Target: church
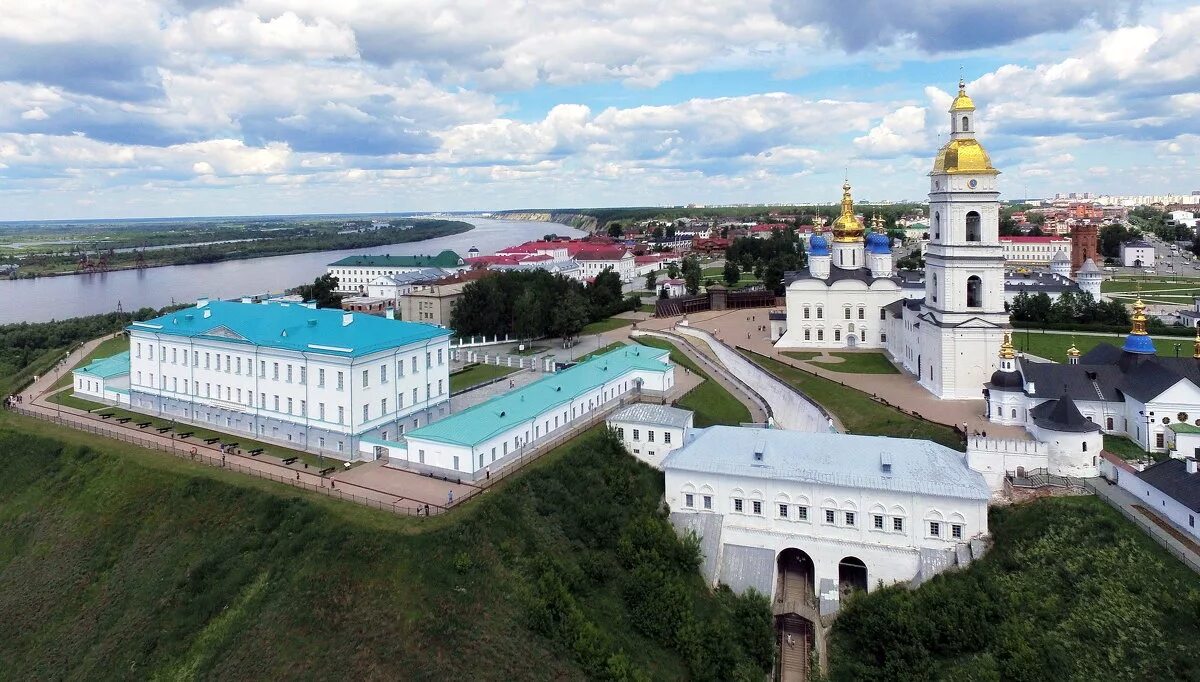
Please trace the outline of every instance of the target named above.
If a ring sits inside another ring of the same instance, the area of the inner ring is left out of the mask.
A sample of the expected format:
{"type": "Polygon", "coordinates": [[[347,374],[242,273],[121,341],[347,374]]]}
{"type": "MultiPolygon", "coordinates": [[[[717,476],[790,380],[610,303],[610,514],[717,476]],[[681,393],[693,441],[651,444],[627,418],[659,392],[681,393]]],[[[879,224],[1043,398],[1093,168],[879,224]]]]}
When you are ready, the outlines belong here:
{"type": "Polygon", "coordinates": [[[923,278],[919,273],[894,273],[889,242],[878,219],[869,233],[856,219],[849,183],[843,185],[842,212],[831,228],[831,238],[818,232],[809,240],[809,268],[786,275],[786,323],[778,332],[777,348],[876,348],[885,350],[930,392],[943,399],[976,399],[992,371],[1009,323],[1005,303],[1004,251],[999,239],[998,171],[975,136],[975,107],[961,80],[950,110],[950,138],[937,154],[930,176],[930,235],[923,278]]]}

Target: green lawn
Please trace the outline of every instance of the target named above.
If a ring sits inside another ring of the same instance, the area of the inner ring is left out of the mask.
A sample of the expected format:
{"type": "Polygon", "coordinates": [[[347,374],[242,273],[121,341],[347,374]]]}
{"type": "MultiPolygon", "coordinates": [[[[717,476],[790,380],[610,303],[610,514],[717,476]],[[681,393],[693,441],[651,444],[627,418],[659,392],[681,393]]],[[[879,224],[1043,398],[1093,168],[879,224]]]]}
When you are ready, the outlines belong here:
{"type": "Polygon", "coordinates": [[[670,351],[670,359],[678,366],[684,367],[706,379],[682,397],[677,403],[679,407],[695,412],[694,425],[701,428],[713,425],[736,425],[750,422],[752,418],[748,408],[718,382],[714,380],[686,355],[677,349],[674,344],[662,339],[643,337],[636,340],[641,344],[670,351]]]}
{"type": "Polygon", "coordinates": [[[63,434],[70,443],[10,429],[30,420],[0,414],[0,525],[0,658],[5,679],[101,679],[122,676],[144,679],[626,679],[762,679],[771,666],[772,630],[767,600],[710,591],[697,571],[696,547],[678,539],[660,510],[663,475],[627,455],[615,438],[600,433],[575,441],[457,511],[430,520],[401,517],[82,434],[63,434]]]}
{"type": "MultiPolygon", "coordinates": [[[[70,369],[74,369],[88,364],[95,359],[109,357],[129,350],[129,340],[123,334],[106,340],[99,345],[92,352],[70,369]]],[[[72,374],[68,371],[53,384],[53,388],[62,388],[70,385],[72,381],[72,374]]]]}
{"type": "Polygon", "coordinates": [[[747,351],[739,351],[747,358],[799,390],[838,417],[849,433],[932,440],[960,451],[963,447],[961,439],[951,427],[922,420],[896,409],[874,401],[868,394],[824,378],[815,376],[770,358],[747,351]]]}
{"type": "Polygon", "coordinates": [[[653,313],[656,311],[656,304],[646,304],[642,303],[644,304],[639,305],[638,312],[653,313]]]}
{"type": "Polygon", "coordinates": [[[900,584],[853,596],[839,612],[828,644],[831,681],[878,682],[901,680],[1193,680],[1200,678],[1200,665],[1193,648],[1200,631],[1200,582],[1195,574],[1107,504],[1093,496],[1049,498],[989,509],[989,526],[995,545],[966,569],[945,572],[915,590],[900,584]]]}
{"type": "Polygon", "coordinates": [[[809,361],[823,354],[819,351],[783,351],[782,354],[784,355],[800,361],[809,361]]]}
{"type": "Polygon", "coordinates": [[[113,415],[112,420],[127,417],[132,419],[126,426],[149,421],[150,425],[143,429],[135,429],[157,434],[157,428],[170,427],[175,434],[191,432],[195,434],[186,439],[179,439],[180,447],[185,447],[190,443],[203,441],[210,438],[219,438],[221,442],[237,442],[240,450],[245,451],[260,448],[268,455],[282,459],[293,456],[313,467],[326,467],[339,462],[309,452],[261,442],[244,437],[240,434],[223,433],[190,424],[131,411],[73,396],[69,391],[63,391],[47,398],[49,402],[88,411],[102,410],[113,415]]]}
{"type": "Polygon", "coordinates": [[[618,341],[607,344],[578,358],[577,361],[581,362],[595,356],[603,354],[616,349],[625,345],[626,345],[623,341],[618,341]]]}
{"type": "Polygon", "coordinates": [[[580,332],[579,336],[597,334],[610,331],[632,325],[636,320],[629,318],[610,317],[587,325],[580,332]]]}
{"type": "Polygon", "coordinates": [[[842,362],[827,362],[815,359],[814,363],[829,371],[858,374],[898,374],[899,372],[883,353],[875,352],[831,352],[830,355],[842,359],[842,362]]]}
{"type": "Polygon", "coordinates": [[[536,355],[548,350],[548,346],[541,346],[529,344],[526,344],[525,349],[521,350],[518,349],[511,352],[515,355],[526,356],[536,355]]]}
{"type": "MultiPolygon", "coordinates": [[[[1012,336],[1014,346],[1017,350],[1058,362],[1067,362],[1066,350],[1072,345],[1072,336],[1068,334],[1043,334],[1036,330],[1014,330],[1012,336]]],[[[1179,343],[1181,356],[1186,357],[1191,355],[1192,349],[1191,339],[1184,337],[1173,338],[1153,338],[1159,355],[1173,357],[1175,353],[1174,344],[1179,343]]],[[[1124,336],[1088,336],[1081,335],[1073,337],[1075,345],[1082,353],[1086,353],[1099,344],[1106,343],[1120,347],[1124,342],[1124,336]]]]}
{"type": "Polygon", "coordinates": [[[1123,436],[1105,434],[1103,438],[1103,445],[1104,449],[1126,460],[1140,460],[1151,459],[1157,461],[1165,460],[1169,455],[1162,453],[1147,453],[1142,446],[1123,436]]]}
{"type": "Polygon", "coordinates": [[[476,364],[450,375],[450,391],[453,393],[482,384],[517,371],[521,368],[480,364],[476,364]]]}

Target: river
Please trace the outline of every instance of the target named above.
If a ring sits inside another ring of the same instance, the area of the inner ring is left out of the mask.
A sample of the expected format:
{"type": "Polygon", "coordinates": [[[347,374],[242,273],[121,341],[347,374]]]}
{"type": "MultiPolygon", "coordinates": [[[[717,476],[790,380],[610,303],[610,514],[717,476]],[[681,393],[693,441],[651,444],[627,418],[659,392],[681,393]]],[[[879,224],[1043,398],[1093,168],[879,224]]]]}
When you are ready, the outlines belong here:
{"type": "Polygon", "coordinates": [[[580,238],[585,233],[557,223],[460,218],[476,226],[468,232],[416,242],[359,249],[328,251],[201,264],[29,279],[0,280],[0,323],[47,321],[114,311],[119,303],[126,312],[145,306],[160,307],[176,302],[190,302],[200,297],[227,298],[270,292],[277,293],[287,288],[311,281],[325,272],[326,265],[349,255],[365,254],[432,255],[448,248],[465,257],[469,248],[474,245],[484,254],[552,233],[580,238]]]}

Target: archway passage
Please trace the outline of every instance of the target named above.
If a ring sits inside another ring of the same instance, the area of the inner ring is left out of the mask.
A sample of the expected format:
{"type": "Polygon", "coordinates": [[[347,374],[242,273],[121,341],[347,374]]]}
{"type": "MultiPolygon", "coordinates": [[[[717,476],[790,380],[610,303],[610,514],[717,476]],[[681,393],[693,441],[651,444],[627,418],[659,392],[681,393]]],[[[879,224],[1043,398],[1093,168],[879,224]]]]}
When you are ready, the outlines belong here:
{"type": "Polygon", "coordinates": [[[776,592],[776,601],[782,603],[792,602],[798,600],[803,603],[809,603],[815,597],[815,566],[810,556],[804,551],[794,548],[788,548],[779,553],[777,561],[778,577],[776,592]]]}
{"type": "Polygon", "coordinates": [[[865,563],[856,557],[849,556],[842,559],[839,563],[839,596],[844,597],[857,590],[867,591],[868,587],[868,572],[865,563]]]}

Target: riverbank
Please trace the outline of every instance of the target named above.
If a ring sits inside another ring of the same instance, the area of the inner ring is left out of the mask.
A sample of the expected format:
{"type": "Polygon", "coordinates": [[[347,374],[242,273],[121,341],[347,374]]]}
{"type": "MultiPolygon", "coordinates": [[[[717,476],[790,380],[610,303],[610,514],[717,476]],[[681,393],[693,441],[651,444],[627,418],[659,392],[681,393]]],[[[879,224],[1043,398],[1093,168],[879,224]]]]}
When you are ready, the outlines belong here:
{"type": "Polygon", "coordinates": [[[162,267],[205,264],[338,250],[364,249],[387,245],[415,243],[468,232],[476,227],[468,222],[445,220],[415,220],[413,227],[390,227],[350,233],[321,233],[276,239],[246,240],[233,245],[229,242],[206,245],[181,245],[175,248],[161,248],[132,252],[102,252],[96,255],[30,255],[7,279],[28,279],[114,272],[162,267]]]}

